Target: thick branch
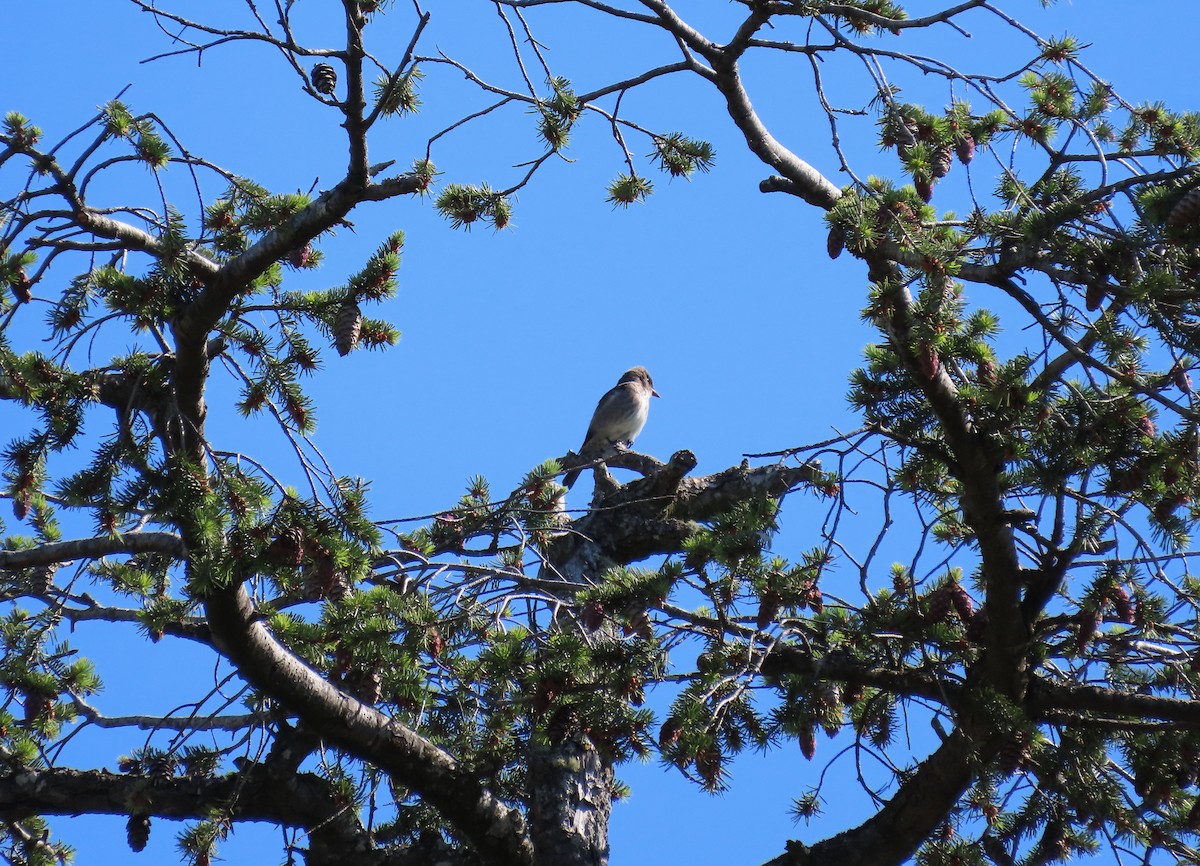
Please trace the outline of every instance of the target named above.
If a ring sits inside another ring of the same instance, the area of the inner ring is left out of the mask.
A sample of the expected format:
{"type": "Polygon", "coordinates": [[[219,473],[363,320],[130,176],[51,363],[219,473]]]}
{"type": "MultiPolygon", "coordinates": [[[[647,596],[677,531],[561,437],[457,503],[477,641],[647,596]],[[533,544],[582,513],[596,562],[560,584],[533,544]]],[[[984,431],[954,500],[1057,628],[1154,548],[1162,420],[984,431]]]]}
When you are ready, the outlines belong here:
{"type": "Polygon", "coordinates": [[[147,776],[60,768],[39,769],[20,768],[0,774],[0,815],[9,820],[19,820],[37,815],[130,814],[132,802],[142,804],[147,815],[174,818],[206,818],[217,805],[229,804],[238,819],[276,822],[286,826],[312,827],[336,815],[335,794],[329,783],[312,774],[302,774],[288,780],[268,780],[263,772],[234,773],[214,778],[180,777],[151,781],[147,776]]]}
{"type": "Polygon", "coordinates": [[[1102,714],[1106,717],[1120,716],[1136,719],[1150,718],[1179,723],[1190,728],[1200,726],[1200,701],[1157,696],[1077,684],[1051,683],[1041,679],[1031,681],[1026,704],[1035,715],[1043,716],[1059,711],[1070,711],[1102,714]]]}
{"type": "MultiPolygon", "coordinates": [[[[228,811],[234,821],[265,821],[284,826],[307,828],[314,845],[342,851],[367,851],[372,843],[353,810],[347,808],[329,782],[313,774],[300,774],[284,779],[269,776],[260,766],[252,765],[247,771],[213,778],[183,777],[154,780],[146,776],[59,768],[36,770],[23,767],[0,773],[0,816],[7,820],[21,820],[40,815],[75,815],[84,814],[128,815],[135,811],[149,816],[179,819],[209,819],[215,811],[228,811]]],[[[331,858],[309,859],[310,864],[342,862],[331,858]]],[[[376,859],[355,862],[384,862],[376,859]]]]}
{"type": "Polygon", "coordinates": [[[973,777],[972,757],[976,746],[961,730],[956,730],[911,774],[893,797],[871,818],[861,825],[809,847],[796,842],[788,843],[786,853],[769,861],[765,866],[820,866],[825,863],[843,866],[879,866],[902,863],[908,859],[924,839],[942,822],[951,807],[967,788],[973,777]]]}
{"type": "Polygon", "coordinates": [[[816,658],[799,647],[791,644],[776,643],[766,651],[760,669],[764,676],[791,674],[872,686],[898,696],[920,697],[940,703],[954,705],[964,697],[965,687],[960,683],[933,675],[910,670],[896,670],[866,665],[854,658],[835,654],[829,654],[816,658]]]}
{"type": "Polygon", "coordinates": [[[533,855],[521,814],[498,800],[468,769],[459,765],[451,756],[404,725],[338,690],[275,640],[255,612],[251,601],[241,584],[215,593],[206,600],[209,619],[217,644],[237,666],[243,677],[296,713],[328,742],[380,767],[436,807],[473,846],[484,863],[496,866],[519,866],[532,863],[533,855]]]}
{"type": "Polygon", "coordinates": [[[136,532],[42,544],[34,548],[14,551],[0,551],[0,569],[9,570],[67,562],[83,559],[93,559],[116,553],[159,553],[178,559],[187,554],[180,536],[166,532],[136,532]]]}
{"type": "Polygon", "coordinates": [[[757,114],[743,85],[736,60],[731,60],[721,64],[714,64],[715,74],[712,80],[725,98],[728,112],[743,136],[750,150],[764,162],[780,173],[787,183],[774,182],[769,189],[759,186],[764,191],[785,190],[818,207],[830,209],[841,196],[840,190],[815,168],[774,138],[757,114]]]}

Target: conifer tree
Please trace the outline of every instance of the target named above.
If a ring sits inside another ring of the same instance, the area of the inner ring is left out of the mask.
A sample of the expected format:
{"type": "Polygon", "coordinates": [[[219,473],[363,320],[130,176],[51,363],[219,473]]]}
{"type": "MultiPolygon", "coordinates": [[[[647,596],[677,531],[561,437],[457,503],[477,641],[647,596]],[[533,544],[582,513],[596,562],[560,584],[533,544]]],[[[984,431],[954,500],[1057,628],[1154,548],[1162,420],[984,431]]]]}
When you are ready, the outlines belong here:
{"type": "Polygon", "coordinates": [[[792,748],[834,773],[841,750],[869,756],[886,778],[860,776],[876,808],[844,832],[823,828],[823,773],[814,772],[791,806],[808,842],[780,838],[772,864],[1046,864],[1082,857],[1195,863],[1200,819],[1199,581],[1189,573],[1188,538],[1200,517],[1200,421],[1189,372],[1200,350],[1196,280],[1200,270],[1200,117],[1155,103],[1130,103],[1088,67],[1073,37],[1044,38],[988,1],[969,0],[912,18],[892,0],[742,0],[696,18],[662,0],[502,0],[477,6],[507,23],[521,80],[499,84],[424,41],[432,12],[372,0],[272,5],[273,22],[249,1],[250,28],[187,17],[187,4],[130,0],[177,36],[167,53],[199,56],[245,42],[262,47],[344,131],[344,173],[325,190],[279,193],[189,150],[150,108],[112,99],[76,130],[48,135],[16,110],[3,119],[0,202],[0,396],[24,427],[4,430],[0,587],[5,603],[0,681],[0,846],[9,863],[52,864],[70,854],[69,814],[124,815],[130,848],[142,851],[160,818],[188,820],[177,840],[183,863],[210,864],[239,823],[267,821],[285,829],[287,862],[517,866],[604,864],[620,765],[649,755],[709,793],[724,790],[739,752],[792,748]],[[338,286],[317,292],[291,288],[297,272],[315,271],[360,209],[391,198],[427,196],[451,228],[510,225],[516,193],[572,147],[581,118],[603,118],[617,153],[608,199],[621,210],[653,197],[653,176],[692,177],[718,168],[708,141],[625,115],[624,94],[679,76],[716,89],[747,148],[767,166],[760,189],[825,213],[828,255],[841,260],[879,337],[849,381],[860,430],[701,476],[688,450],[663,461],[631,451],[547,460],[507,491],[474,477],[458,503],[429,503],[432,517],[406,530],[371,516],[365,480],[345,476],[312,443],[316,407],[304,385],[330,355],[385,349],[399,334],[377,309],[395,293],[405,238],[397,228],[338,286]],[[113,718],[95,707],[104,672],[72,649],[70,629],[81,621],[139,624],[142,653],[177,639],[202,643],[229,664],[230,677],[177,712],[113,718]],[[582,93],[565,56],[551,59],[537,31],[545,5],[666,38],[672,57],[582,93]],[[433,141],[494,112],[514,110],[537,150],[511,183],[438,176],[433,141]],[[742,68],[764,54],[809,71],[832,134],[787,144],[766,125],[742,68]],[[402,124],[462,74],[490,98],[400,160],[372,163],[369,148],[384,123],[402,124]],[[904,49],[904,33],[993,30],[1023,40],[1009,74],[979,73],[904,49]],[[290,486],[254,453],[210,434],[212,415],[268,417],[296,448],[306,483],[290,486]],[[799,498],[828,509],[795,558],[779,555],[779,516],[799,498]],[[63,762],[65,744],[105,729],[151,731],[88,767],[63,762]],[[595,497],[582,515],[563,511],[561,475],[581,466],[594,470],[595,497]],[[824,70],[866,70],[856,106],[834,103],[824,70]],[[845,141],[877,141],[891,169],[865,175],[845,141]],[[813,166],[831,147],[845,174],[840,187],[813,166]],[[936,731],[928,748],[911,747],[905,724],[936,731]],[[667,682],[677,690],[671,702],[647,702],[667,682]],[[866,537],[843,528],[878,517],[866,537]],[[997,305],[1023,318],[1000,325],[997,305]]]}

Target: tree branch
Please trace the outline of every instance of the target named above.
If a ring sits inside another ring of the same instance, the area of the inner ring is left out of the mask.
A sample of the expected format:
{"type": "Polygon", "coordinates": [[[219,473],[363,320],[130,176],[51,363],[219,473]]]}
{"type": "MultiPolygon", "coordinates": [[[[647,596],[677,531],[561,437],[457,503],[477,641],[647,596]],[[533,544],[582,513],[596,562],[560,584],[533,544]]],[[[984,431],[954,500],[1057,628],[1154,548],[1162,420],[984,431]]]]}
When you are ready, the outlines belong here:
{"type": "Polygon", "coordinates": [[[116,553],[160,553],[180,560],[187,554],[182,539],[177,535],[166,532],[135,532],[59,542],[47,542],[33,548],[13,551],[0,551],[0,569],[8,570],[73,561],[83,559],[93,559],[116,553]]]}
{"type": "Polygon", "coordinates": [[[534,861],[522,814],[498,800],[467,768],[459,765],[453,757],[407,727],[337,689],[279,643],[260,620],[244,587],[239,584],[209,594],[206,604],[215,641],[238,668],[243,677],[301,717],[328,742],[374,764],[417,793],[447,818],[475,849],[483,863],[498,866],[520,866],[534,861]]]}

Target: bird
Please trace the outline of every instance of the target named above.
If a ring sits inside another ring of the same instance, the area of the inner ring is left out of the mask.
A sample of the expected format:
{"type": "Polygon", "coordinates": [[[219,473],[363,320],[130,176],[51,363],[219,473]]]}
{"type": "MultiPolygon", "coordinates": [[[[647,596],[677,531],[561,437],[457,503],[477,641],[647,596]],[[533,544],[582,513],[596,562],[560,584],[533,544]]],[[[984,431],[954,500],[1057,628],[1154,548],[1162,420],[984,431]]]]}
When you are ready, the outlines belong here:
{"type": "MultiPolygon", "coordinates": [[[[580,452],[582,457],[595,457],[609,447],[628,448],[641,431],[648,417],[650,398],[661,396],[655,391],[651,376],[643,366],[635,366],[624,373],[616,385],[602,396],[594,412],[580,452]]],[[[572,487],[582,471],[582,467],[571,470],[565,477],[563,483],[568,488],[572,487]]]]}

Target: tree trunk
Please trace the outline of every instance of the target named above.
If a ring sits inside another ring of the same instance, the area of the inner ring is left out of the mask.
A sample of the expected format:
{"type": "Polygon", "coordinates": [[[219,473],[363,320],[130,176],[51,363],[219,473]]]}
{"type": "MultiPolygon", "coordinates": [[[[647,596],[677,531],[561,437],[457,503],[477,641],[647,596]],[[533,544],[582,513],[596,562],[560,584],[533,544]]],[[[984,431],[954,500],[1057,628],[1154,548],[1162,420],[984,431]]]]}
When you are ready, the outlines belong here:
{"type": "Polygon", "coordinates": [[[612,763],[601,755],[586,736],[577,733],[553,745],[531,743],[529,759],[529,780],[531,795],[530,825],[535,851],[535,866],[607,866],[609,849],[608,832],[615,778],[612,763]]]}

